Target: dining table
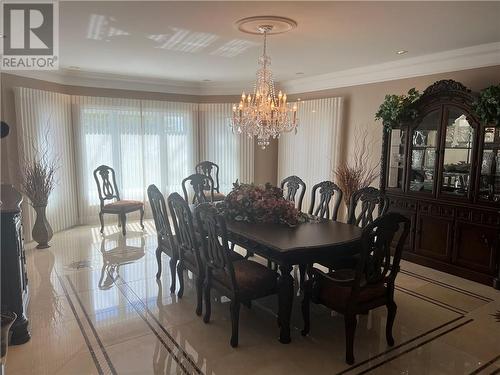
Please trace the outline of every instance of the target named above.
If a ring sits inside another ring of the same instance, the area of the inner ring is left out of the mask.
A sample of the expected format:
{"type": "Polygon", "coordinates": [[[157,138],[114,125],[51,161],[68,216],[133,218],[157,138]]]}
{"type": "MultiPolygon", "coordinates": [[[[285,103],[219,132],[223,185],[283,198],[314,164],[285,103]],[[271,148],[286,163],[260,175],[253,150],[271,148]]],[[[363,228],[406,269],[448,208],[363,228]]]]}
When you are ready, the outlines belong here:
{"type": "Polygon", "coordinates": [[[253,253],[265,258],[277,264],[280,272],[278,283],[278,298],[279,302],[278,321],[280,328],[280,342],[286,344],[291,342],[290,329],[290,322],[294,293],[294,280],[292,274],[293,266],[325,262],[352,256],[359,252],[362,229],[356,226],[336,221],[321,219],[298,224],[292,227],[282,224],[256,223],[228,220],[226,224],[229,240],[253,253]]]}

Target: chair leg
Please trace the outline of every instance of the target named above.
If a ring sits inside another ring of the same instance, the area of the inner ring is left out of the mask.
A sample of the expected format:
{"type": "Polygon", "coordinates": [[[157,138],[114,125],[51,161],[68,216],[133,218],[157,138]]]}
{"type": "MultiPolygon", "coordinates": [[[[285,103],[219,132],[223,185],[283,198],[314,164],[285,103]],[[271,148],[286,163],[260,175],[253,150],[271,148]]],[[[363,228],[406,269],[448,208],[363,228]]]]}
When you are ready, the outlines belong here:
{"type": "Polygon", "coordinates": [[[177,294],[179,298],[182,298],[184,289],[184,285],[183,272],[184,266],[182,261],[179,261],[177,265],[177,272],[179,280],[179,290],[177,294]]]}
{"type": "Polygon", "coordinates": [[[397,310],[397,305],[393,302],[395,301],[392,301],[387,304],[387,308],[388,312],[386,326],[386,339],[389,346],[393,346],[394,344],[394,340],[393,336],[392,331],[393,326],[397,310]]]}
{"type": "Polygon", "coordinates": [[[144,230],[144,227],[145,229],[143,222],[144,214],[144,210],[143,206],[140,210],[140,224],[142,229],[144,230]]]}
{"type": "Polygon", "coordinates": [[[203,278],[198,275],[195,280],[196,284],[197,305],[196,308],[196,315],[201,316],[202,314],[202,309],[203,289],[203,278]]]}
{"type": "Polygon", "coordinates": [[[239,326],[239,318],[240,304],[239,300],[236,298],[231,301],[230,308],[231,313],[232,329],[232,333],[230,343],[233,348],[238,346],[239,326]]]}
{"type": "Polygon", "coordinates": [[[304,290],[304,285],[306,270],[306,265],[304,264],[300,264],[299,265],[300,283],[299,282],[300,289],[304,290]]]}
{"type": "Polygon", "coordinates": [[[101,226],[100,233],[102,234],[104,231],[104,218],[102,217],[105,215],[101,212],[99,212],[99,217],[101,226]]]}
{"type": "Polygon", "coordinates": [[[310,332],[310,311],[311,289],[311,284],[310,280],[307,280],[304,285],[304,296],[302,302],[302,312],[304,324],[304,327],[301,333],[304,337],[305,336],[310,332]]]}
{"type": "Polygon", "coordinates": [[[355,333],[357,321],[356,319],[356,315],[352,314],[347,314],[344,316],[345,322],[346,348],[346,360],[347,364],[352,365],[354,362],[354,356],[353,352],[354,340],[355,333]]]}
{"type": "Polygon", "coordinates": [[[122,227],[122,233],[124,237],[126,234],[126,214],[121,214],[120,216],[122,227]]]}
{"type": "Polygon", "coordinates": [[[171,284],[170,291],[171,293],[175,293],[176,285],[176,271],[177,259],[173,257],[171,257],[170,261],[169,261],[171,277],[171,284]]]}
{"type": "Polygon", "coordinates": [[[160,247],[157,247],[156,252],[157,268],[157,272],[156,277],[158,280],[161,276],[162,270],[162,262],[161,258],[162,254],[162,251],[160,247]]]}
{"type": "Polygon", "coordinates": [[[209,323],[211,315],[211,295],[210,297],[211,291],[211,277],[210,273],[207,272],[204,283],[204,293],[205,309],[205,313],[203,319],[204,323],[209,323]]]}

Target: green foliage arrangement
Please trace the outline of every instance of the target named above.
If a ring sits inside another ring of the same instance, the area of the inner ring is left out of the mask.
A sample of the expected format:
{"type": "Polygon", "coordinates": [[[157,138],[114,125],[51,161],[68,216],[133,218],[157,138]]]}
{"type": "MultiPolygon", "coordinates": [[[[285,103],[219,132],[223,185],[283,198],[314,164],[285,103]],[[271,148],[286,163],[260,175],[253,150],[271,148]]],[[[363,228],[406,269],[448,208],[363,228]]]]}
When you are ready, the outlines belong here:
{"type": "Polygon", "coordinates": [[[388,131],[393,128],[397,127],[404,121],[412,120],[416,118],[418,113],[417,113],[416,109],[412,108],[412,104],[416,102],[420,98],[421,94],[415,88],[411,88],[406,95],[386,95],[384,101],[380,106],[379,109],[375,115],[375,120],[382,120],[384,128],[388,131]]]}
{"type": "Polygon", "coordinates": [[[473,109],[477,115],[484,124],[489,125],[500,126],[500,84],[495,86],[491,86],[481,91],[477,100],[473,105],[473,109]]]}

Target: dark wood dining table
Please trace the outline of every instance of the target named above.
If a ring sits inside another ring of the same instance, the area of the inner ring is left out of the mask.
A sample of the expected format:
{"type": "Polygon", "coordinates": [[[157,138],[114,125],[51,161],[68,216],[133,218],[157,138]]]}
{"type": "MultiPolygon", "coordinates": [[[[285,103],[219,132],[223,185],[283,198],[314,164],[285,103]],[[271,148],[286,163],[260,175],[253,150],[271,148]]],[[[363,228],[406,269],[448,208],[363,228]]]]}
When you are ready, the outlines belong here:
{"type": "Polygon", "coordinates": [[[290,321],[292,309],[294,289],[294,280],[291,274],[294,265],[303,264],[310,264],[354,255],[358,252],[362,229],[356,226],[327,220],[302,223],[294,227],[289,227],[282,224],[270,224],[227,221],[227,228],[230,241],[278,264],[280,272],[279,285],[279,305],[280,343],[291,343],[290,330],[290,321]]]}

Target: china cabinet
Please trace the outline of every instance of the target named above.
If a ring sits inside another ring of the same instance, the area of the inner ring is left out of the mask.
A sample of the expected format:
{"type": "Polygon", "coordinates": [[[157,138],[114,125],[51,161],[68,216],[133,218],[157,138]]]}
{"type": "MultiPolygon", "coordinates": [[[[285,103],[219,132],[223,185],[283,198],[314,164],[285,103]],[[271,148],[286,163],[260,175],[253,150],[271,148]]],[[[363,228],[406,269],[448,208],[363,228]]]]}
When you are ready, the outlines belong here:
{"type": "Polygon", "coordinates": [[[500,129],[479,122],[471,108],[475,95],[460,83],[451,80],[439,81],[428,87],[414,105],[418,115],[415,119],[383,133],[380,188],[389,196],[390,205],[389,210],[400,212],[411,220],[411,230],[405,246],[403,257],[408,260],[499,288],[500,214],[500,129]]]}

